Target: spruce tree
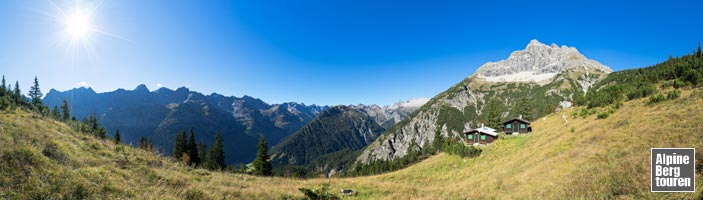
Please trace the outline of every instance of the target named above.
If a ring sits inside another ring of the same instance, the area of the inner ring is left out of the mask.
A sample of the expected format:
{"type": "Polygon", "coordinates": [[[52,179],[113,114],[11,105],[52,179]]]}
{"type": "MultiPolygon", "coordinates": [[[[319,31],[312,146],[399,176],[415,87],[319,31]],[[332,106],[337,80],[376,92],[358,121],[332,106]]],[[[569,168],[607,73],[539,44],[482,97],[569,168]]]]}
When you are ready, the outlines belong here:
{"type": "Polygon", "coordinates": [[[39,87],[38,79],[35,75],[34,83],[33,87],[32,85],[29,92],[29,96],[31,99],[31,103],[35,109],[39,109],[40,110],[43,105],[41,97],[43,96],[43,95],[39,87]]]}
{"type": "Polygon", "coordinates": [[[1,83],[0,88],[0,97],[7,95],[8,87],[6,86],[6,82],[5,77],[3,74],[1,83]]]}
{"type": "Polygon", "coordinates": [[[196,143],[195,138],[195,134],[192,128],[190,130],[190,138],[188,144],[188,148],[187,146],[189,156],[192,164],[193,163],[199,165],[201,162],[199,155],[199,152],[196,143]]]}
{"type": "Polygon", "coordinates": [[[60,120],[60,112],[58,106],[57,107],[56,104],[51,112],[51,116],[56,120],[60,120]]]}
{"type": "Polygon", "coordinates": [[[146,138],[143,136],[141,136],[138,142],[138,148],[147,149],[145,148],[146,144],[146,138]]]}
{"type": "Polygon", "coordinates": [[[202,140],[198,142],[197,146],[198,154],[199,152],[198,158],[200,158],[200,161],[201,165],[205,165],[208,161],[207,160],[207,151],[206,146],[202,140]]]}
{"type": "Polygon", "coordinates": [[[174,149],[173,154],[174,158],[178,159],[182,158],[180,157],[186,152],[186,140],[185,131],[182,131],[176,135],[176,139],[174,145],[174,149]]]}
{"type": "Polygon", "coordinates": [[[141,148],[146,150],[150,150],[152,149],[152,145],[151,140],[146,138],[147,137],[142,136],[139,141],[139,148],[141,148]]]}
{"type": "Polygon", "coordinates": [[[703,51],[702,53],[700,42],[698,43],[698,47],[696,55],[698,57],[703,57],[703,51]]]}
{"type": "Polygon", "coordinates": [[[518,115],[522,116],[524,120],[529,120],[533,119],[531,117],[530,110],[533,106],[532,105],[526,96],[522,96],[517,99],[515,103],[515,114],[518,115]]]}
{"type": "Polygon", "coordinates": [[[271,173],[272,168],[270,163],[269,162],[268,149],[266,141],[263,137],[259,140],[258,146],[258,150],[257,153],[256,158],[253,163],[253,165],[255,169],[254,174],[257,175],[267,176],[271,175],[272,171],[271,173]]]}
{"type": "Polygon", "coordinates": [[[221,169],[225,167],[224,156],[224,147],[220,133],[217,133],[215,137],[215,141],[213,145],[211,146],[208,160],[209,164],[208,164],[211,169],[221,169]]]}
{"type": "Polygon", "coordinates": [[[500,112],[498,109],[497,102],[493,101],[492,101],[487,104],[485,108],[484,108],[486,113],[484,118],[485,124],[484,125],[491,128],[495,128],[500,127],[500,112]]]}
{"type": "Polygon", "coordinates": [[[17,80],[15,85],[14,92],[14,99],[15,103],[21,105],[23,101],[21,91],[19,87],[19,84],[17,80]]]}
{"type": "Polygon", "coordinates": [[[119,130],[117,129],[114,136],[114,143],[116,144],[120,144],[121,141],[120,134],[119,130]]]}
{"type": "Polygon", "coordinates": [[[61,107],[62,114],[62,120],[64,121],[68,121],[70,118],[70,107],[68,103],[66,98],[64,97],[61,107]]]}

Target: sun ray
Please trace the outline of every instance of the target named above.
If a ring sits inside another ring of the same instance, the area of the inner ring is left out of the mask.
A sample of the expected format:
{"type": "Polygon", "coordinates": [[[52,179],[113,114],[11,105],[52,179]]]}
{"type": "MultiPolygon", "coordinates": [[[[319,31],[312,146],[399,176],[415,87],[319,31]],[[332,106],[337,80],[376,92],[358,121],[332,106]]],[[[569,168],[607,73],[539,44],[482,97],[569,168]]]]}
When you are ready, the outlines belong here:
{"type": "Polygon", "coordinates": [[[120,36],[106,31],[102,29],[97,25],[96,14],[104,2],[102,0],[89,2],[78,0],[73,0],[68,2],[68,5],[60,5],[52,0],[47,0],[56,11],[58,13],[50,17],[63,27],[59,32],[60,34],[61,41],[66,44],[67,51],[72,54],[73,57],[78,56],[79,51],[84,51],[88,53],[95,53],[94,41],[98,35],[106,36],[128,41],[126,38],[120,36]]]}

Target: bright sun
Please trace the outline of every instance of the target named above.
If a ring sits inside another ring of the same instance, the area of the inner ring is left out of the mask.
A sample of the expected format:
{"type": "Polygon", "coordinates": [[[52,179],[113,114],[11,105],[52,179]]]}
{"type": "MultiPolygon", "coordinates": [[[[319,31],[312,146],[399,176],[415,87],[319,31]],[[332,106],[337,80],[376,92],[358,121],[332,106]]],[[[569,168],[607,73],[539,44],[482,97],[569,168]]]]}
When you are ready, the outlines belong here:
{"type": "Polygon", "coordinates": [[[76,53],[83,50],[94,51],[93,46],[96,36],[108,36],[120,39],[127,40],[115,34],[111,34],[101,29],[104,28],[96,22],[100,21],[96,18],[100,7],[102,4],[102,0],[94,0],[89,1],[85,0],[67,0],[61,4],[57,4],[52,0],[47,0],[56,11],[56,15],[50,15],[51,18],[60,25],[60,35],[59,41],[66,44],[70,52],[76,53]]]}
{"type": "Polygon", "coordinates": [[[88,36],[88,35],[92,30],[89,17],[85,14],[79,11],[76,11],[76,12],[66,17],[65,22],[64,22],[66,26],[68,32],[72,37],[76,39],[79,38],[84,38],[88,36]]]}

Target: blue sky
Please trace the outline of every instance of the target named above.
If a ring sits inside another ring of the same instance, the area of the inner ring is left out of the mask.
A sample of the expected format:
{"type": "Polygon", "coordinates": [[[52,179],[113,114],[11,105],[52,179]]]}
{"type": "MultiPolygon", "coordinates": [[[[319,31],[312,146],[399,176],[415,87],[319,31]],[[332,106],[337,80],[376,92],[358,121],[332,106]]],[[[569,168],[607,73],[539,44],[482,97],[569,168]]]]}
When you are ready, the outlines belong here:
{"type": "Polygon", "coordinates": [[[271,103],[293,101],[311,104],[385,104],[416,97],[432,97],[472,74],[481,64],[506,58],[510,52],[524,48],[531,39],[577,47],[585,55],[617,70],[647,66],[664,60],[670,55],[682,55],[690,52],[703,37],[703,21],[698,14],[703,6],[701,1],[659,2],[638,1],[613,3],[609,1],[423,1],[325,1],[321,0],[273,1],[262,0],[250,1],[82,1],[77,3],[97,8],[90,17],[90,25],[106,33],[91,32],[88,36],[91,45],[72,47],[71,38],[65,34],[66,26],[55,17],[62,15],[50,2],[68,13],[75,1],[18,0],[0,2],[0,71],[11,82],[19,80],[23,90],[27,91],[34,75],[38,76],[45,94],[51,88],[65,90],[87,84],[98,92],[111,91],[119,88],[132,89],[143,82],[153,91],[160,85],[173,89],[183,86],[208,94],[214,92],[230,96],[250,95],[271,103]]]}

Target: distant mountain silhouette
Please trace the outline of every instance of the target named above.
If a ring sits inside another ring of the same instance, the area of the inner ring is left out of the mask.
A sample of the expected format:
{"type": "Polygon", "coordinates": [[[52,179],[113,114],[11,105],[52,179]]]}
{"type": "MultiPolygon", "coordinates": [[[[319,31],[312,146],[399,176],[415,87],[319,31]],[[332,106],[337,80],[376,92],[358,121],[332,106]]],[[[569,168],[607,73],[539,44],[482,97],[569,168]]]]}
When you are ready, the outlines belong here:
{"type": "Polygon", "coordinates": [[[95,112],[110,136],[119,128],[123,142],[136,145],[139,138],[143,136],[151,138],[160,151],[167,155],[171,155],[176,133],[181,130],[193,128],[198,140],[203,140],[208,146],[213,143],[215,133],[221,133],[225,144],[225,156],[227,164],[233,164],[250,162],[254,158],[258,137],[265,137],[271,145],[277,144],[283,138],[293,133],[316,117],[318,113],[328,108],[327,106],[307,105],[294,102],[270,105],[259,99],[248,96],[238,97],[229,97],[214,93],[209,95],[205,95],[182,87],[175,90],[162,88],[151,92],[143,83],[132,90],[119,89],[111,92],[97,93],[90,88],[83,87],[61,92],[52,89],[44,98],[44,102],[51,107],[61,104],[64,97],[70,102],[72,114],[80,120],[95,112]]]}

